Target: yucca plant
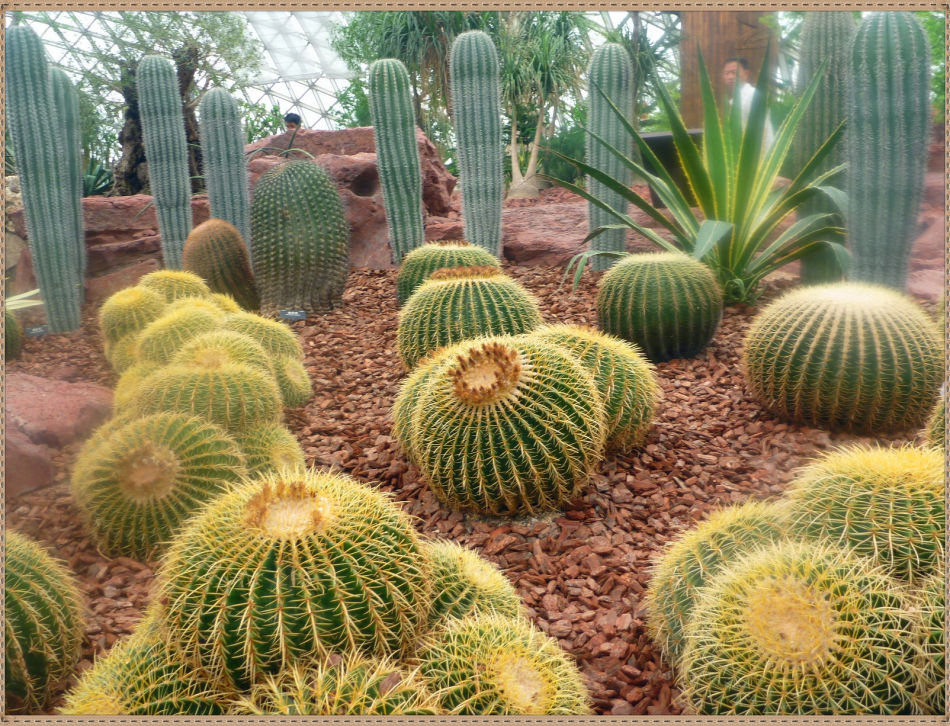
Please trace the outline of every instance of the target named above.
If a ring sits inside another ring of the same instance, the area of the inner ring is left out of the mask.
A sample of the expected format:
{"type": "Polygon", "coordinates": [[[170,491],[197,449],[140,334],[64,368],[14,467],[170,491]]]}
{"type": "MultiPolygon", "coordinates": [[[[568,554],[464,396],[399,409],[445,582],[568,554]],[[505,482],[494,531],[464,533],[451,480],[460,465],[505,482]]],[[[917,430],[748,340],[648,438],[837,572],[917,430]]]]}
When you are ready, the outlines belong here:
{"type": "MultiPolygon", "coordinates": [[[[768,101],[769,62],[763,63],[747,123],[743,125],[737,101],[726,118],[722,119],[704,62],[700,56],[701,90],[704,108],[704,130],[701,150],[693,140],[676,106],[663,84],[653,75],[658,100],[670,120],[673,139],[688,185],[695,196],[699,214],[633,125],[613,103],[608,102],[640,150],[644,163],[638,163],[589,130],[587,130],[639,177],[647,181],[670,214],[664,214],[623,183],[589,165],[551,150],[552,154],[575,165],[580,171],[636,206],[673,237],[670,241],[621,211],[614,209],[577,185],[547,176],[549,180],[572,191],[613,216],[618,224],[603,225],[589,233],[587,241],[609,229],[633,229],[663,249],[683,251],[711,266],[724,292],[726,304],[754,301],[760,281],[770,272],[823,246],[831,249],[844,269],[851,259],[842,243],[844,230],[836,226],[837,214],[828,211],[803,216],[779,234],[779,223],[805,203],[824,194],[844,214],[845,200],[843,192],[824,183],[842,170],[840,165],[819,173],[823,160],[827,157],[843,132],[843,123],[827,138],[788,186],[776,188],[776,183],[800,122],[823,76],[818,72],[776,134],[775,142],[767,149],[762,148],[768,101]],[[659,171],[651,174],[647,165],[659,171]]],[[[624,253],[589,251],[574,257],[567,270],[576,263],[578,279],[588,258],[595,254],[620,255],[624,253]]]]}

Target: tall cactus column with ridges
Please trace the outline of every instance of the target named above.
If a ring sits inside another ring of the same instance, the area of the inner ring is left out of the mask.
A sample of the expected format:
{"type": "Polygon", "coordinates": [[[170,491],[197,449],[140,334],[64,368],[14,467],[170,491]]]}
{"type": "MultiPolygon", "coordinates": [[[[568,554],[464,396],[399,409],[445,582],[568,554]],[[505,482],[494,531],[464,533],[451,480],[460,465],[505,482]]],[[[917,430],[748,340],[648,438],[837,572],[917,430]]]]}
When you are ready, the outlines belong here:
{"type": "Polygon", "coordinates": [[[137,71],[137,87],[150,184],[159,224],[163,259],[166,269],[181,269],[183,245],[192,227],[191,196],[186,135],[175,67],[169,59],[159,56],[145,56],[139,64],[137,71]]]}
{"type": "Polygon", "coordinates": [[[849,213],[848,244],[854,257],[849,279],[884,284],[902,290],[906,285],[907,270],[922,194],[930,130],[929,75],[930,55],[924,30],[910,12],[877,12],[866,16],[857,29],[849,58],[851,79],[849,84],[847,149],[849,213]]]}
{"type": "Polygon", "coordinates": [[[418,147],[415,136],[415,122],[407,70],[398,59],[382,59],[372,63],[369,72],[369,100],[372,117],[379,175],[384,197],[384,202],[393,260],[397,265],[407,253],[426,242],[422,206],[422,178],[418,147]]]}
{"type": "Polygon", "coordinates": [[[79,96],[75,88],[64,71],[58,68],[50,68],[50,87],[58,125],[62,130],[63,155],[62,180],[66,187],[64,202],[71,218],[72,224],[71,233],[62,232],[73,246],[80,285],[85,278],[87,263],[87,256],[84,235],[84,223],[82,206],[83,188],[83,180],[79,96]]]}
{"type": "Polygon", "coordinates": [[[501,254],[502,204],[504,191],[502,130],[500,117],[499,62],[493,40],[483,31],[471,31],[460,34],[453,43],[450,56],[450,69],[454,127],[456,131],[465,235],[466,241],[484,248],[496,256],[501,254]]]}

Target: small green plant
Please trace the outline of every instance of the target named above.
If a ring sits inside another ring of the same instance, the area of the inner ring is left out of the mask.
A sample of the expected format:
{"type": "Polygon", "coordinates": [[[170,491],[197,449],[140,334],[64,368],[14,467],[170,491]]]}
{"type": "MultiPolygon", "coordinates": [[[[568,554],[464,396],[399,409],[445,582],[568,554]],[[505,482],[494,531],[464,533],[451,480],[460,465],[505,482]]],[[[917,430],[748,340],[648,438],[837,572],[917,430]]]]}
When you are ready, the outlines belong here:
{"type": "Polygon", "coordinates": [[[4,300],[5,314],[5,325],[4,329],[5,343],[5,360],[11,360],[17,358],[22,350],[24,331],[18,320],[13,314],[14,310],[35,306],[43,304],[42,300],[36,299],[33,296],[39,293],[39,289],[35,289],[8,297],[4,300]]]}
{"type": "Polygon", "coordinates": [[[490,266],[500,268],[500,263],[496,257],[484,249],[457,239],[426,244],[414,249],[406,255],[401,264],[397,276],[397,299],[400,306],[404,304],[419,285],[426,281],[433,272],[439,269],[466,266],[490,266]]]}
{"type": "Polygon", "coordinates": [[[99,161],[90,157],[83,175],[83,197],[96,196],[105,194],[112,186],[114,182],[113,172],[99,161]]]}

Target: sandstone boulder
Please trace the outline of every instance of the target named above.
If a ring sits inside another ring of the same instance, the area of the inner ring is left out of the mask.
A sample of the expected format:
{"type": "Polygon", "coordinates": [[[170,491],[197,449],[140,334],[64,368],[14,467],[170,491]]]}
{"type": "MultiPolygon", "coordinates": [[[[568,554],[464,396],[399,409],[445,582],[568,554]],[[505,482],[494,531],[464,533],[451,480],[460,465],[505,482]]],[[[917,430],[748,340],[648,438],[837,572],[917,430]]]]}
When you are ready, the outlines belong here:
{"type": "Polygon", "coordinates": [[[16,428],[34,444],[60,447],[84,439],[100,424],[111,416],[112,390],[103,386],[87,382],[72,383],[60,380],[52,380],[20,372],[13,372],[6,375],[6,424],[8,430],[16,428]]]}
{"type": "Polygon", "coordinates": [[[54,470],[52,463],[52,451],[46,446],[35,444],[21,431],[11,426],[7,426],[4,438],[5,453],[4,482],[5,496],[9,499],[30,491],[48,486],[53,483],[54,470]]]}

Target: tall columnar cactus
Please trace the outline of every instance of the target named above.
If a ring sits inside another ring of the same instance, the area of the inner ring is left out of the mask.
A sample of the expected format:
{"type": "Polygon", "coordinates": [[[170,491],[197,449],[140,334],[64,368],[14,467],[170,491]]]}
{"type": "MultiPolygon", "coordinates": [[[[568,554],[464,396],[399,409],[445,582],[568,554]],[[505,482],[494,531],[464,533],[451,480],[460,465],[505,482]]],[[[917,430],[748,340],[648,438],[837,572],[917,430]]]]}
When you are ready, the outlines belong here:
{"type": "Polygon", "coordinates": [[[191,192],[186,135],[179,87],[175,66],[168,58],[148,54],[138,64],[136,79],[150,186],[158,219],[164,265],[169,269],[180,269],[182,265],[182,250],[192,226],[191,192]]]}
{"type": "Polygon", "coordinates": [[[848,125],[846,140],[848,165],[847,184],[849,207],[847,240],[854,257],[849,279],[881,283],[901,290],[905,288],[909,256],[914,239],[923,186],[931,125],[929,94],[930,52],[924,30],[910,12],[885,11],[867,14],[856,31],[849,58],[848,125]]]}
{"type": "MultiPolygon", "coordinates": [[[[811,81],[822,62],[827,61],[824,76],[811,103],[806,109],[794,140],[790,160],[792,177],[796,176],[846,117],[847,83],[849,69],[847,58],[855,30],[855,23],[852,12],[811,11],[805,13],[801,31],[801,49],[799,53],[799,89],[804,90],[811,81]]],[[[832,250],[820,248],[802,257],[800,278],[804,284],[816,284],[840,280],[843,274],[832,250]]],[[[844,141],[840,139],[835,148],[815,171],[820,173],[845,162],[846,152],[844,141]]],[[[823,197],[817,197],[798,208],[800,216],[834,211],[830,201],[823,197]]],[[[843,187],[844,177],[835,183],[843,187]]]]}
{"type": "Polygon", "coordinates": [[[497,258],[483,248],[456,239],[425,244],[411,251],[403,260],[397,275],[397,301],[401,307],[415,290],[420,285],[435,271],[442,268],[469,266],[488,266],[500,268],[500,264],[497,258]]]}
{"type": "Polygon", "coordinates": [[[225,683],[240,688],[298,662],[327,658],[330,654],[405,655],[414,644],[430,607],[429,572],[419,550],[419,539],[408,516],[383,493],[343,476],[311,470],[266,474],[230,490],[193,517],[172,545],[158,575],[160,597],[166,604],[166,621],[174,646],[186,660],[199,663],[225,683]]]}
{"type": "Polygon", "coordinates": [[[425,237],[422,201],[422,178],[418,147],[415,134],[415,120],[408,74],[404,65],[397,59],[382,59],[374,62],[369,69],[369,103],[372,117],[378,168],[391,244],[393,260],[397,265],[408,252],[424,243],[425,237]]]}
{"type": "Polygon", "coordinates": [[[450,56],[450,72],[454,127],[457,139],[459,182],[462,194],[463,216],[466,241],[484,248],[497,257],[501,255],[502,227],[502,206],[504,190],[503,162],[504,154],[500,112],[499,61],[493,40],[483,31],[468,31],[457,36],[452,46],[450,56]]]}
{"type": "MultiPolygon", "coordinates": [[[[629,52],[619,43],[604,43],[593,52],[588,70],[589,125],[590,133],[586,137],[586,157],[587,163],[627,186],[633,182],[633,172],[591,134],[596,134],[630,158],[634,157],[634,139],[625,129],[607,100],[609,98],[627,118],[633,116],[635,101],[635,72],[629,52]]],[[[591,249],[623,252],[626,248],[626,232],[623,228],[605,231],[591,241],[591,249]]],[[[628,204],[622,196],[595,179],[589,179],[589,192],[618,211],[624,211],[628,204]]],[[[590,232],[603,225],[616,223],[616,218],[590,202],[588,206],[588,224],[590,232]]],[[[599,254],[591,260],[595,269],[605,270],[616,262],[616,258],[599,254]]]]}
{"type": "Polygon", "coordinates": [[[83,281],[76,247],[74,211],[69,201],[70,185],[64,164],[66,145],[59,128],[52,130],[50,124],[37,123],[37,119],[55,119],[48,61],[40,39],[27,25],[15,25],[6,30],[5,56],[7,97],[5,107],[19,173],[28,233],[35,271],[45,308],[50,332],[64,332],[78,329],[81,323],[81,306],[83,298],[83,281]]]}
{"type": "Polygon", "coordinates": [[[256,287],[245,242],[237,228],[225,220],[212,218],[195,227],[188,236],[183,249],[183,268],[206,280],[211,290],[229,295],[235,299],[244,309],[256,311],[260,306],[260,300],[256,287]]]}
{"type": "Polygon", "coordinates": [[[349,243],[349,227],[336,186],[324,168],[309,160],[294,160],[283,163],[262,175],[254,189],[251,205],[251,250],[263,315],[276,315],[283,309],[302,309],[312,314],[327,312],[340,305],[348,273],[349,243]]]}
{"type": "Polygon", "coordinates": [[[211,217],[229,222],[237,231],[246,245],[250,243],[250,206],[246,162],[244,154],[245,137],[237,104],[228,91],[222,88],[213,88],[204,95],[199,105],[200,127],[200,139],[205,180],[210,208],[211,217]]]}
{"type": "Polygon", "coordinates": [[[50,82],[52,98],[63,149],[62,167],[63,181],[66,186],[65,202],[72,220],[72,232],[62,232],[74,246],[80,281],[85,279],[87,264],[82,203],[84,187],[83,179],[80,117],[78,92],[64,71],[59,68],[50,68],[50,82]]]}
{"type": "Polygon", "coordinates": [[[751,323],[745,341],[744,359],[748,384],[755,397],[774,414],[793,421],[820,428],[877,434],[921,426],[934,405],[944,374],[943,347],[936,325],[912,300],[886,286],[855,283],[835,283],[791,291],[762,310],[751,323]]]}
{"type": "Polygon", "coordinates": [[[72,670],[79,656],[84,628],[83,604],[75,578],[65,566],[51,557],[40,545],[24,535],[7,529],[5,555],[5,691],[8,712],[33,711],[45,706],[56,687],[72,670]]]}

